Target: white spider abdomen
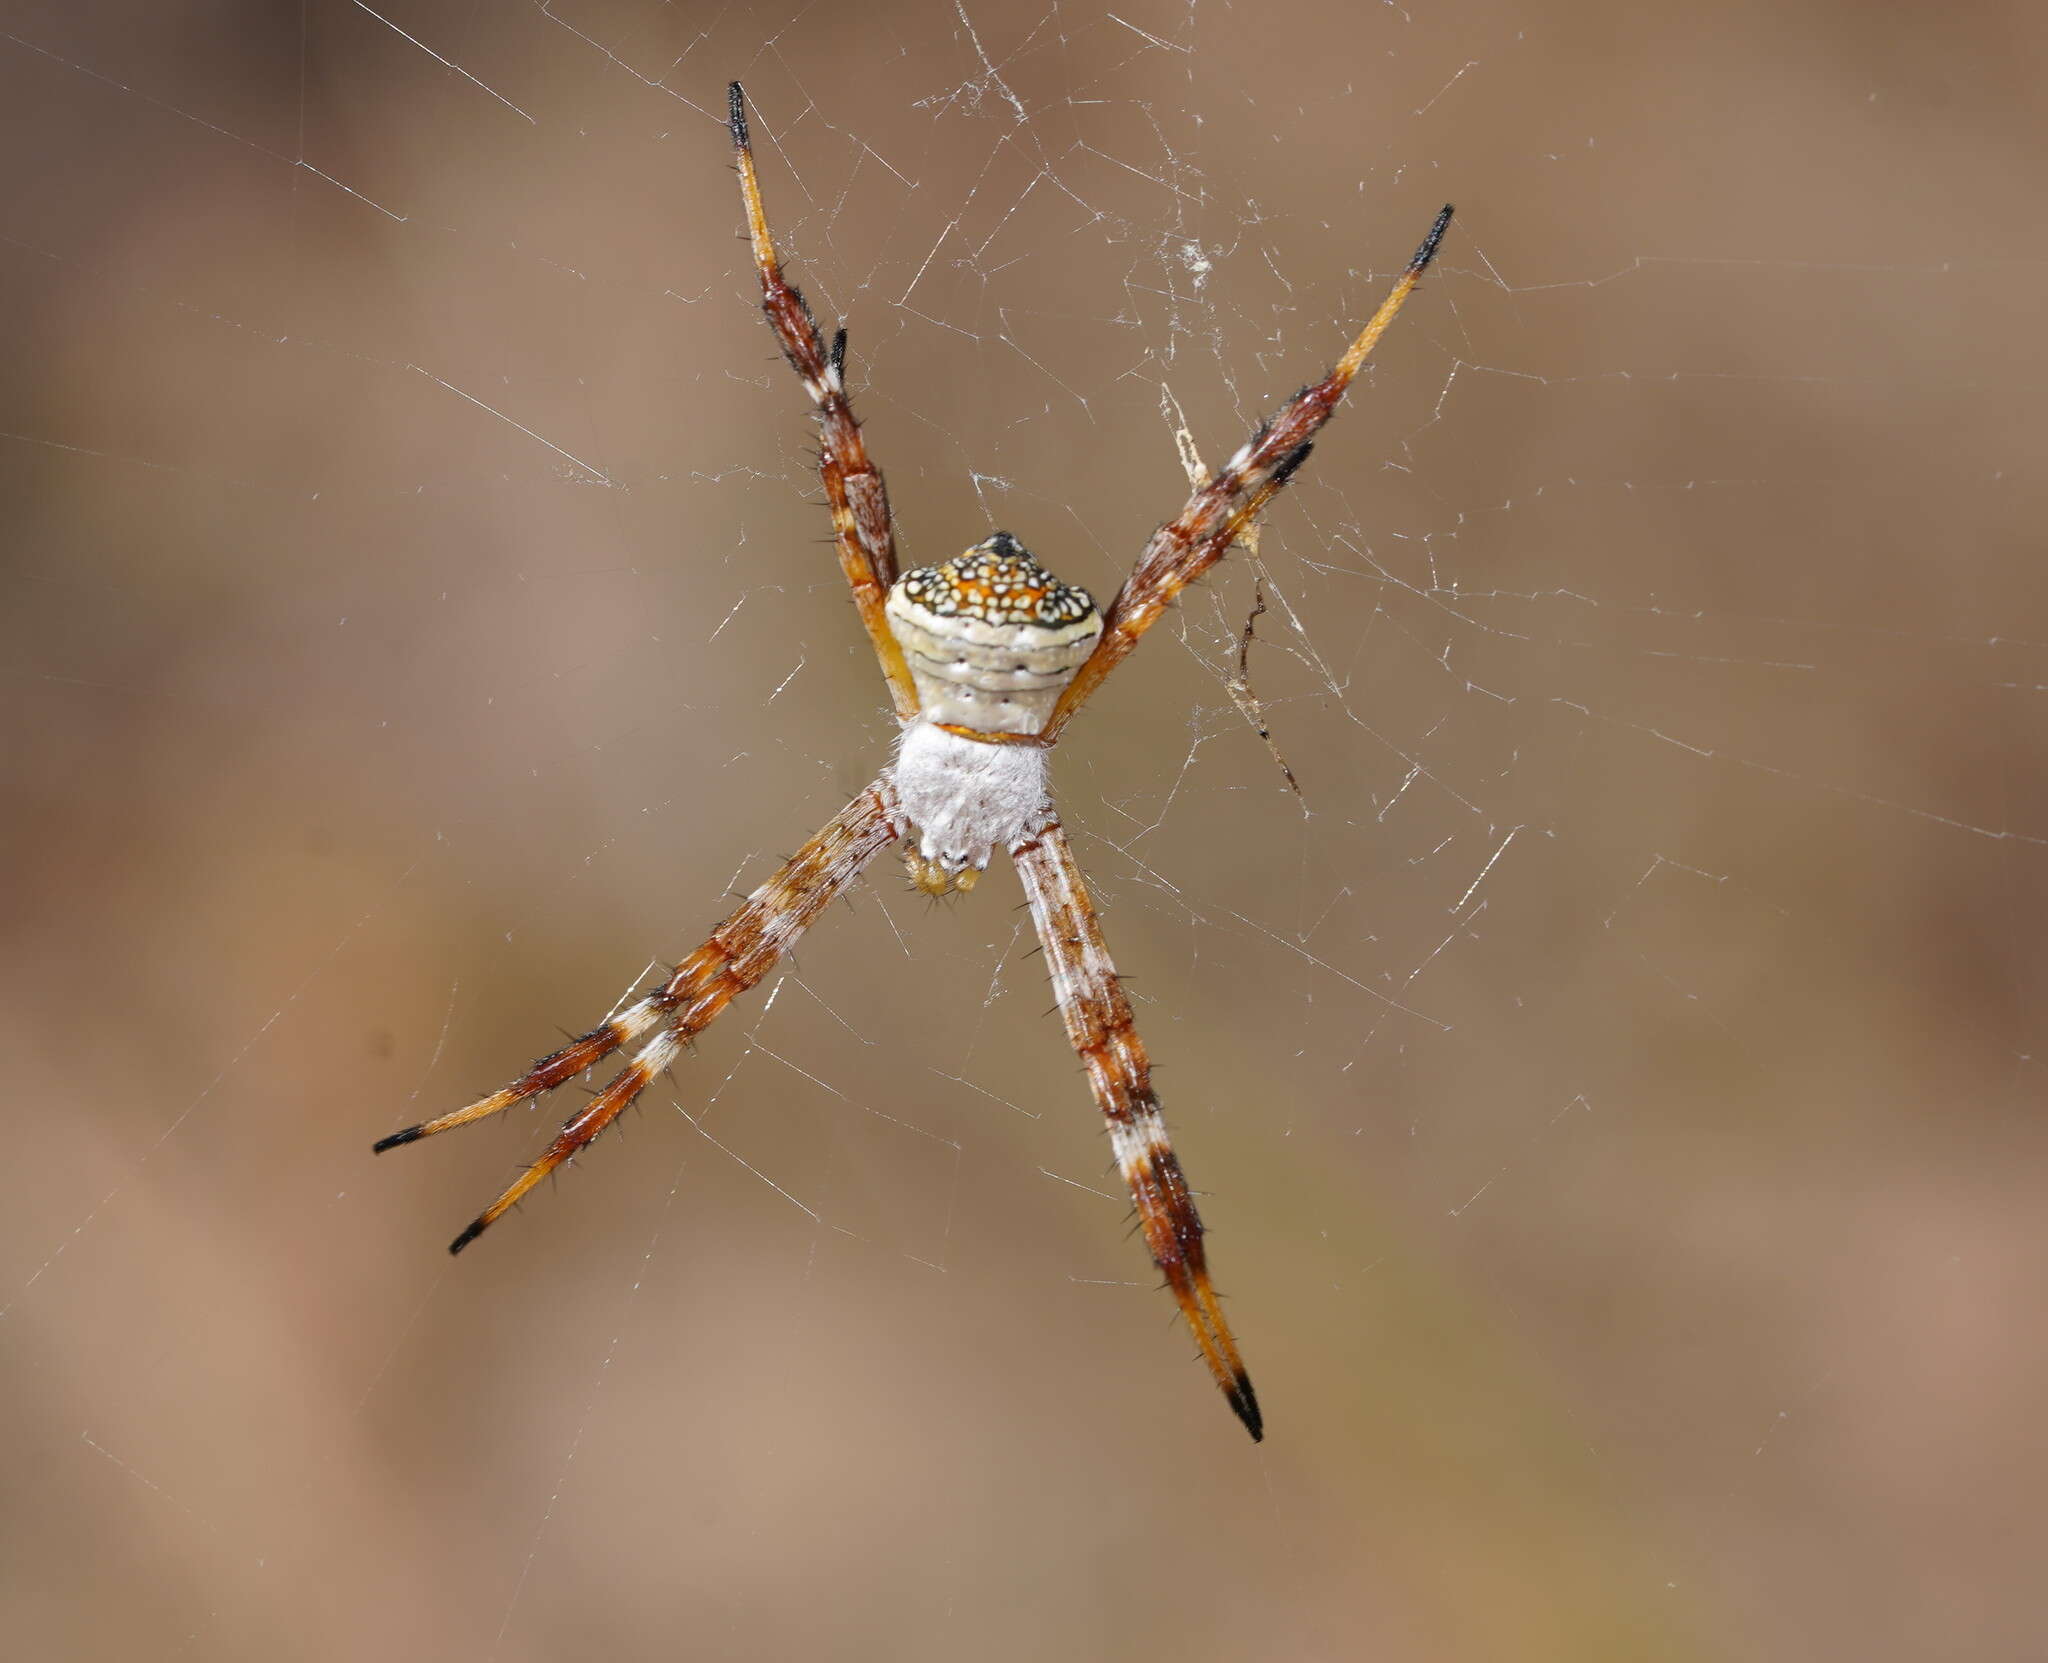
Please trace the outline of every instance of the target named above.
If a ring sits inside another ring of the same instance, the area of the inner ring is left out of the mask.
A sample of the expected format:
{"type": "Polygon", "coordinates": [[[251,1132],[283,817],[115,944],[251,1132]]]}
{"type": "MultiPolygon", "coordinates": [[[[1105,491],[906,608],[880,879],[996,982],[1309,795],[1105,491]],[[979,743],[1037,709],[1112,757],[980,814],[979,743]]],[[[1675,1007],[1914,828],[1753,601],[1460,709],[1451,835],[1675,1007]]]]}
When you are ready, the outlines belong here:
{"type": "Polygon", "coordinates": [[[1049,810],[1045,746],[993,736],[1036,735],[1099,639],[1103,621],[1089,595],[1049,575],[1012,536],[999,532],[954,559],[907,573],[891,588],[886,607],[889,624],[907,659],[921,708],[901,738],[894,776],[917,883],[932,893],[968,886],[998,848],[1008,848],[1039,831],[1049,810]]]}

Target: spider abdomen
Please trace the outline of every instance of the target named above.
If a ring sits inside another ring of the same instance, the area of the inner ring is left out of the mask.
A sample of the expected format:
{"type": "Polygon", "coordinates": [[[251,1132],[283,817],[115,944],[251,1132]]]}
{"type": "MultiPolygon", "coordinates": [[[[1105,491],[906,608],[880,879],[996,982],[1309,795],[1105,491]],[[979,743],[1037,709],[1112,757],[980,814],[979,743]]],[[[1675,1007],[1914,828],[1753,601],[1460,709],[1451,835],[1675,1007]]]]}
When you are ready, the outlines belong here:
{"type": "Polygon", "coordinates": [[[1090,595],[1048,574],[1011,534],[999,532],[953,559],[906,573],[891,589],[885,609],[890,627],[906,656],[924,719],[982,732],[1036,734],[1101,634],[1102,620],[1090,595]]]}

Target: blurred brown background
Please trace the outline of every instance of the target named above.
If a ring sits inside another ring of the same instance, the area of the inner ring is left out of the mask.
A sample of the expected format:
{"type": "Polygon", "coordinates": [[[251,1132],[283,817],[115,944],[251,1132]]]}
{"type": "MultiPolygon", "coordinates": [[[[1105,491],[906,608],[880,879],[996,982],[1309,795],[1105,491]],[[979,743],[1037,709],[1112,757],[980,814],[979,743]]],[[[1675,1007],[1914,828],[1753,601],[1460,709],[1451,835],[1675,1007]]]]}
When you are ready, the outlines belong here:
{"type": "Polygon", "coordinates": [[[8,1172],[0,1236],[7,1649],[29,1658],[2014,1659],[2040,1655],[2041,1069],[2048,600],[2042,586],[2041,21],[2032,7],[1028,4],[28,4],[0,37],[5,375],[8,1172]],[[1271,1429],[1255,1449],[1228,1418],[1144,1263],[1006,873],[964,903],[927,909],[889,861],[618,1135],[457,1263],[443,1246],[563,1113],[562,1102],[373,1162],[371,1140],[495,1084],[676,955],[874,771],[890,729],[815,508],[803,401],[756,315],[719,114],[729,77],[750,85],[769,204],[822,319],[850,323],[859,401],[920,562],[1005,526],[1102,594],[1184,493],[1163,386],[1214,459],[1336,352],[1447,197],[1461,208],[1441,266],[1271,522],[1253,678],[1301,801],[1225,692],[1253,587],[1240,560],[1151,640],[1061,752],[1063,796],[1133,988],[1271,1429]]]}

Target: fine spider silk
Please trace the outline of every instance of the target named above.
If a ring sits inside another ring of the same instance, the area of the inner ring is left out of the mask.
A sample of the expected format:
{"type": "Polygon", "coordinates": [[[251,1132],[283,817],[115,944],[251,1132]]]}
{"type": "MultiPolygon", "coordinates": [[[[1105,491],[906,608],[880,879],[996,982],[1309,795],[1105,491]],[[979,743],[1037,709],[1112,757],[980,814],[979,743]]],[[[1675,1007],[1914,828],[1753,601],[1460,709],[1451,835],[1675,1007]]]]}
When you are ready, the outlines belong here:
{"type": "Polygon", "coordinates": [[[1255,1441],[1263,1435],[1260,1408],[1208,1276],[1201,1224],[1151,1086],[1149,1064],[1086,886],[1048,792],[1047,761],[1065,725],[1183,589],[1222,557],[1306,460],[1315,436],[1435,255],[1453,213],[1446,205],[1387,297],[1330,371],[1259,428],[1151,539],[1108,608],[1050,575],[1010,533],[998,531],[951,560],[899,575],[889,503],[844,389],[845,329],[825,343],[799,291],[786,281],[762,206],[740,84],[729,87],[729,122],[765,315],[818,413],[821,469],[840,562],[902,727],[893,762],[725,920],[654,990],[475,1103],[381,1139],[377,1153],[483,1119],[573,1079],[616,1050],[653,1033],[634,1057],[565,1124],[548,1149],[450,1244],[456,1254],[611,1124],[738,995],[753,987],[885,846],[901,841],[915,888],[931,896],[970,890],[998,850],[1017,865],[1070,1042],[1080,1057],[1148,1247],[1220,1388],[1255,1441]]]}

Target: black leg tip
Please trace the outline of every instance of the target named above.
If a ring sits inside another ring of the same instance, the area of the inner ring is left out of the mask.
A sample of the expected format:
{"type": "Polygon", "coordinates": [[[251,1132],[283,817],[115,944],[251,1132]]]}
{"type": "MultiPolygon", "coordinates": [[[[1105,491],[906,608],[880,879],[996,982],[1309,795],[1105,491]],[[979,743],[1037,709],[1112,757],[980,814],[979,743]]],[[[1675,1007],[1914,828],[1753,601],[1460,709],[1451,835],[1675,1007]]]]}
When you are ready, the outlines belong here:
{"type": "Polygon", "coordinates": [[[480,1218],[469,1225],[450,1243],[449,1252],[451,1256],[458,1255],[471,1243],[481,1235],[487,1226],[486,1221],[480,1218]]]}
{"type": "Polygon", "coordinates": [[[1418,276],[1433,260],[1452,220],[1455,206],[1447,203],[1439,212],[1430,231],[1412,258],[1408,270],[1418,276]]]}
{"type": "Polygon", "coordinates": [[[1228,1395],[1232,1409],[1246,1428],[1255,1443],[1263,1440],[1263,1418],[1248,1376],[1240,1372],[1235,1377],[1232,1388],[1228,1395]]]}
{"type": "Polygon", "coordinates": [[[749,142],[749,136],[742,85],[736,80],[729,84],[729,128],[736,148],[747,149],[749,142]]]}
{"type": "Polygon", "coordinates": [[[422,1125],[414,1125],[379,1140],[373,1146],[373,1153],[380,1154],[389,1150],[421,1139],[425,1135],[422,1125]]]}

